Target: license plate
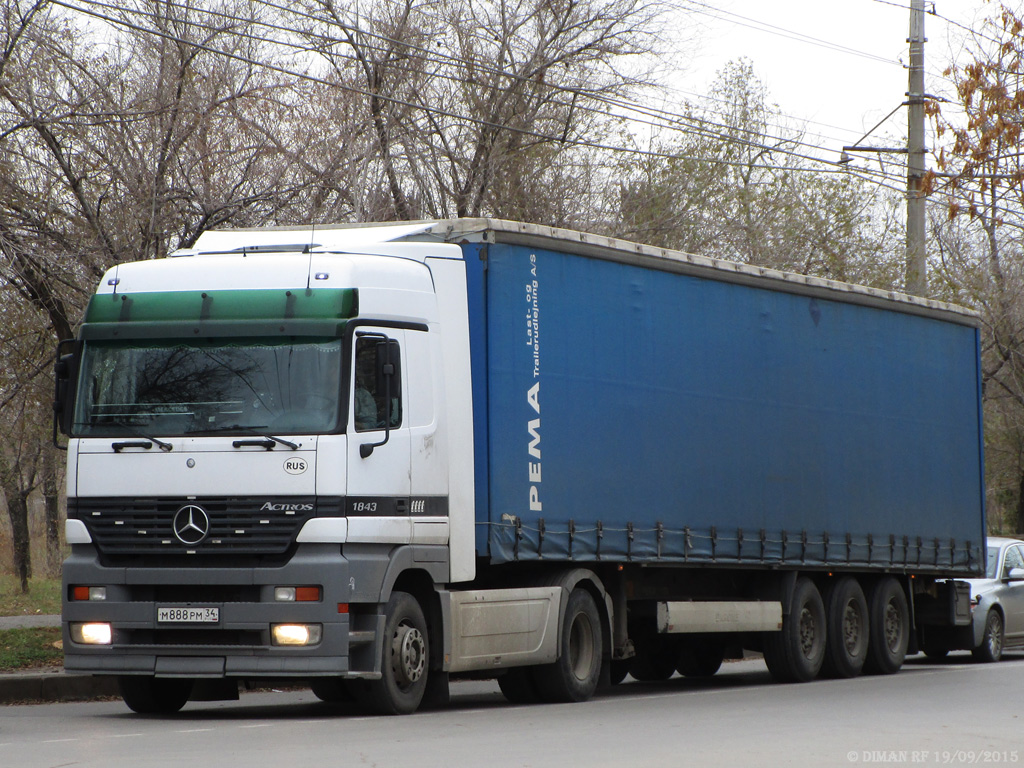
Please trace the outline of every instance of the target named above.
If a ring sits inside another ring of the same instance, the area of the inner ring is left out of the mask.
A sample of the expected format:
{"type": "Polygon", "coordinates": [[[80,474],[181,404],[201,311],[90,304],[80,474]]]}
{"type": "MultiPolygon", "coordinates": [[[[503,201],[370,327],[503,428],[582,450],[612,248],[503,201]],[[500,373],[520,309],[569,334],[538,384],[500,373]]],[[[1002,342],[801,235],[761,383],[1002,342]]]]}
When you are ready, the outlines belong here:
{"type": "Polygon", "coordinates": [[[157,621],[161,623],[219,623],[219,608],[213,607],[169,606],[158,607],[157,621]]]}

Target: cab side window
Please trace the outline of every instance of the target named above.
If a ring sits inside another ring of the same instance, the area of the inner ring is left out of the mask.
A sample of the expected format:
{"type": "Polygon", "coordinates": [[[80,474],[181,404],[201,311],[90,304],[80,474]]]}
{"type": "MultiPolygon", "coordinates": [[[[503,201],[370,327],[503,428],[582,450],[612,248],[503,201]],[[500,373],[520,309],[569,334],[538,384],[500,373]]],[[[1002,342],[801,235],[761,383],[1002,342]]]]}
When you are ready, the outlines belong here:
{"type": "Polygon", "coordinates": [[[397,341],[376,336],[357,338],[355,357],[354,422],[357,431],[383,430],[387,422],[388,402],[390,397],[390,428],[398,428],[402,422],[402,406],[400,348],[397,341]]]}

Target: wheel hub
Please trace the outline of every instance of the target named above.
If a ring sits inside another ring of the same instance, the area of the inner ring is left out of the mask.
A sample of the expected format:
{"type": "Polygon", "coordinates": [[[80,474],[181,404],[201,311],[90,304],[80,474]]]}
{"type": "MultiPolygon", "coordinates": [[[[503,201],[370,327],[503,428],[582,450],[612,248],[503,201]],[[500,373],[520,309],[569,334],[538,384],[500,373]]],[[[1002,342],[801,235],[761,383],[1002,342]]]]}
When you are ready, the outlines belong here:
{"type": "Polygon", "coordinates": [[[884,621],[884,627],[886,643],[891,651],[895,653],[899,649],[901,637],[901,626],[900,613],[896,606],[890,601],[886,607],[884,621]]]}
{"type": "Polygon", "coordinates": [[[802,651],[805,657],[809,658],[813,655],[816,639],[817,630],[815,620],[810,610],[805,607],[801,612],[799,625],[800,643],[802,651]]]}
{"type": "Polygon", "coordinates": [[[1002,645],[1001,628],[1001,623],[997,614],[991,613],[988,620],[988,637],[990,652],[993,657],[999,657],[1002,645]]]}
{"type": "Polygon", "coordinates": [[[573,673],[578,680],[586,680],[592,666],[595,652],[595,643],[594,630],[585,616],[579,614],[574,621],[571,628],[569,649],[571,666],[573,673]]]}
{"type": "Polygon", "coordinates": [[[396,681],[403,687],[414,684],[423,676],[426,664],[426,644],[424,636],[416,627],[403,624],[398,627],[392,642],[392,667],[394,671],[396,681]]]}
{"type": "Polygon", "coordinates": [[[861,615],[855,604],[852,601],[845,606],[843,621],[843,629],[844,643],[847,650],[851,655],[856,652],[860,642],[862,632],[861,619],[861,615]]]}

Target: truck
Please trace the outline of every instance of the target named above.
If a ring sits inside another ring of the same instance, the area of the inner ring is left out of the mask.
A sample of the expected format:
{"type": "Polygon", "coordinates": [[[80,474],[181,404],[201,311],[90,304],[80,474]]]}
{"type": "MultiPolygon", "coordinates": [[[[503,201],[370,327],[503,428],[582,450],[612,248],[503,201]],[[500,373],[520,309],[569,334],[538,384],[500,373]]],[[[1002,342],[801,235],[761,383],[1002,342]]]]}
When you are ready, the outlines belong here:
{"type": "Polygon", "coordinates": [[[62,618],[66,671],[117,677],[125,704],[136,713],[172,713],[188,702],[236,698],[243,687],[285,680],[381,714],[405,714],[447,701],[452,678],[491,676],[512,703],[582,701],[623,680],[713,675],[725,660],[760,652],[774,680],[791,682],[897,671],[926,627],[965,627],[972,619],[964,577],[978,576],[986,559],[978,321],[975,313],[941,302],[534,224],[481,218],[394,223],[208,231],[172,257],[116,265],[103,276],[75,336],[58,347],[54,431],[67,435],[67,513],[62,618]]]}

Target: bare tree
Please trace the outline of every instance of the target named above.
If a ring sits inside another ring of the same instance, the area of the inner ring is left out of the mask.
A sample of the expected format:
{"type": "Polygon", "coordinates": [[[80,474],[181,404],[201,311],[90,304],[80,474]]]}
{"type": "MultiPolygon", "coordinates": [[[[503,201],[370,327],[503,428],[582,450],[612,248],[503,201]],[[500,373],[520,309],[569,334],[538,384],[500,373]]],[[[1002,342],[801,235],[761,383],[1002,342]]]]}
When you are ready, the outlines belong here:
{"type": "Polygon", "coordinates": [[[992,17],[965,42],[969,62],[946,71],[956,92],[955,113],[948,119],[936,105],[931,110],[940,144],[937,155],[940,174],[927,179],[935,197],[946,200],[946,220],[932,222],[939,250],[937,273],[948,296],[978,309],[983,325],[982,374],[987,422],[986,449],[992,520],[1011,518],[1007,526],[1024,534],[1024,162],[1021,157],[1024,96],[1020,83],[1024,75],[1024,19],[1018,9],[995,3],[992,17]]]}
{"type": "MultiPolygon", "coordinates": [[[[204,229],[221,224],[260,225],[290,216],[316,179],[299,154],[305,146],[302,91],[297,80],[274,69],[268,45],[255,28],[262,4],[231,0],[217,5],[129,0],[104,19],[107,30],[48,3],[3,0],[4,28],[0,33],[0,284],[11,311],[33,319],[19,331],[27,335],[10,361],[17,373],[0,384],[0,420],[7,424],[35,423],[36,432],[14,431],[5,440],[2,489],[12,510],[20,509],[20,495],[39,486],[42,447],[49,439],[44,422],[34,416],[41,391],[49,388],[54,341],[70,337],[101,273],[115,262],[162,256],[173,248],[190,245],[204,229]]],[[[53,496],[53,472],[46,475],[46,496],[53,496]]],[[[18,537],[18,558],[25,560],[27,544],[18,537]]]]}
{"type": "MultiPolygon", "coordinates": [[[[557,2],[533,0],[505,3],[446,0],[430,4],[413,0],[379,6],[368,15],[354,16],[350,7],[328,0],[311,0],[306,10],[318,21],[306,31],[339,78],[365,94],[382,189],[390,196],[390,213],[397,218],[498,215],[535,209],[540,199],[566,195],[564,186],[537,197],[538,188],[510,181],[528,181],[554,167],[567,149],[608,118],[602,100],[624,95],[645,82],[642,70],[629,75],[623,61],[649,53],[654,46],[656,10],[640,0],[557,2]]],[[[566,169],[581,165],[579,155],[568,154],[566,169]]]]}
{"type": "Polygon", "coordinates": [[[767,90],[746,60],[729,64],[720,74],[710,94],[711,109],[689,106],[681,121],[685,128],[675,135],[656,134],[647,154],[622,160],[617,189],[619,231],[629,237],[705,255],[842,280],[891,287],[898,281],[897,256],[888,245],[900,223],[894,214],[897,198],[850,175],[822,173],[825,169],[801,157],[802,132],[785,126],[780,110],[770,103],[767,90]]]}

